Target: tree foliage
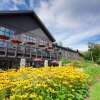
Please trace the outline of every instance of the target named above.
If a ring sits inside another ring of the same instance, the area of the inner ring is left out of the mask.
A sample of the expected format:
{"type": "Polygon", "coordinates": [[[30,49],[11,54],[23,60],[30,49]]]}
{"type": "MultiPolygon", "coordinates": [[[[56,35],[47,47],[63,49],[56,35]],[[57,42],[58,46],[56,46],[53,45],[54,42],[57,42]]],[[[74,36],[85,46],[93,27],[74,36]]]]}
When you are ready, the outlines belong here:
{"type": "Polygon", "coordinates": [[[95,62],[99,64],[100,64],[100,44],[96,44],[90,43],[88,45],[88,51],[84,53],[85,57],[86,60],[90,60],[95,62]]]}

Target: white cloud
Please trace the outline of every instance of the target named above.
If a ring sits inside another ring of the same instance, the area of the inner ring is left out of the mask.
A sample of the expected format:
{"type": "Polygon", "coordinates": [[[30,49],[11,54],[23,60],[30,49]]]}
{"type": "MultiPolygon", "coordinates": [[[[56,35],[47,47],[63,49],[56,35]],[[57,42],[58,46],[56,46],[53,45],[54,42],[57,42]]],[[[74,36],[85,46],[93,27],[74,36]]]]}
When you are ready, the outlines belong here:
{"type": "Polygon", "coordinates": [[[77,48],[81,50],[81,48],[85,50],[87,49],[87,44],[82,43],[79,41],[85,40],[83,39],[88,38],[92,36],[99,35],[100,35],[100,28],[99,30],[100,22],[100,8],[99,10],[100,2],[97,0],[91,0],[85,1],[75,0],[49,0],[48,2],[43,0],[42,0],[40,4],[40,8],[36,8],[37,15],[38,14],[42,20],[48,27],[52,33],[56,37],[57,41],[62,41],[65,46],[69,46],[74,48],[78,47],[77,48]],[[62,33],[61,31],[62,29],[62,33]]]}
{"type": "Polygon", "coordinates": [[[18,4],[25,4],[25,0],[11,0],[13,3],[17,5],[18,4]]]}
{"type": "MultiPolygon", "coordinates": [[[[82,43],[80,42],[86,38],[90,38],[91,36],[100,35],[100,28],[99,30],[100,22],[100,1],[98,0],[62,0],[26,0],[1,0],[2,4],[0,4],[0,9],[14,10],[23,9],[24,7],[29,5],[31,9],[32,8],[36,7],[35,9],[37,13],[42,20],[46,25],[55,38],[56,38],[57,42],[61,41],[62,43],[63,41],[64,46],[68,46],[76,49],[77,48],[81,50],[82,49],[86,50],[87,48],[86,44],[84,43],[82,43]],[[36,3],[38,3],[38,7],[37,5],[36,3]],[[18,6],[21,5],[23,6],[18,6]]],[[[87,43],[89,41],[88,39],[87,43]]]]}
{"type": "Polygon", "coordinates": [[[66,41],[65,39],[67,45],[75,45],[79,43],[79,41],[81,41],[85,39],[86,38],[88,38],[96,35],[100,35],[100,28],[98,27],[99,28],[92,29],[84,32],[78,33],[74,35],[72,35],[67,39],[66,37],[66,41]],[[72,42],[72,40],[73,40],[73,41],[72,42]]]}
{"type": "Polygon", "coordinates": [[[59,28],[59,27],[66,28],[72,28],[73,26],[73,28],[78,26],[79,25],[78,22],[77,22],[72,18],[68,15],[68,11],[66,14],[66,0],[56,0],[58,1],[54,0],[52,3],[52,1],[46,2],[48,1],[43,1],[40,3],[40,7],[36,9],[37,12],[41,18],[44,22],[50,25],[52,24],[59,28]],[[67,17],[68,16],[70,17],[67,17]]]}
{"type": "Polygon", "coordinates": [[[79,44],[81,45],[77,45],[74,47],[73,45],[73,48],[77,50],[78,49],[80,51],[84,51],[88,50],[88,45],[84,44],[79,44]]]}
{"type": "MultiPolygon", "coordinates": [[[[0,1],[0,10],[17,10],[18,8],[16,5],[14,5],[14,3],[12,2],[12,0],[2,0],[0,1]]],[[[14,0],[13,0],[14,1],[14,0]]],[[[16,0],[15,1],[16,1],[16,0]]]]}

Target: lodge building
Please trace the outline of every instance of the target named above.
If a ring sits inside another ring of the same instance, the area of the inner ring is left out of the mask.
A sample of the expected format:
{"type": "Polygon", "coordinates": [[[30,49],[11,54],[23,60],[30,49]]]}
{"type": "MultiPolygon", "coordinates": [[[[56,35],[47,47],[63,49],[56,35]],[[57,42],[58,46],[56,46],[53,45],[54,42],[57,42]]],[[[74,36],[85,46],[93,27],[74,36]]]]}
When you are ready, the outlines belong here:
{"type": "Polygon", "coordinates": [[[40,63],[42,67],[45,60],[51,61],[50,62],[54,60],[58,61],[63,57],[66,59],[80,59],[80,55],[78,51],[75,51],[71,49],[59,46],[55,44],[54,45],[55,40],[48,30],[40,20],[36,14],[32,11],[1,11],[0,14],[0,68],[10,68],[13,66],[19,66],[21,58],[25,58],[26,60],[26,66],[30,66],[38,64],[37,66],[39,66],[40,63]]]}

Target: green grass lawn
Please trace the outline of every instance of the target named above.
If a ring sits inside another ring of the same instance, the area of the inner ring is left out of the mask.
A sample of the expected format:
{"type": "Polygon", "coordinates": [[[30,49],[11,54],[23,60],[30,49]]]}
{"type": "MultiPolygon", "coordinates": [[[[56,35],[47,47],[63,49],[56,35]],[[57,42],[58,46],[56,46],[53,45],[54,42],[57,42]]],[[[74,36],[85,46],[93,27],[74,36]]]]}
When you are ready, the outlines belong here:
{"type": "Polygon", "coordinates": [[[100,66],[96,67],[91,66],[84,68],[85,72],[89,74],[89,80],[91,84],[90,89],[89,97],[88,100],[100,100],[100,66]]]}
{"type": "Polygon", "coordinates": [[[97,67],[89,66],[85,68],[84,69],[87,74],[89,74],[89,82],[90,80],[92,84],[95,84],[97,81],[99,77],[100,79],[99,75],[100,77],[100,66],[97,67]]]}
{"type": "Polygon", "coordinates": [[[95,83],[92,88],[90,93],[90,97],[89,100],[100,100],[100,81],[96,83],[95,83]]]}

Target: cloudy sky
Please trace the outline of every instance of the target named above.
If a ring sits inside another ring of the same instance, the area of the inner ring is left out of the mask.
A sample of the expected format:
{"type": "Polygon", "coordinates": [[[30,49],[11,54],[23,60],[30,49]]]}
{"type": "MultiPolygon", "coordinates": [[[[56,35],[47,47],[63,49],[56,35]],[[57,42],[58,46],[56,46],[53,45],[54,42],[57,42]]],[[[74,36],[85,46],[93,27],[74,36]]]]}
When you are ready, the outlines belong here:
{"type": "Polygon", "coordinates": [[[87,46],[88,42],[100,43],[100,0],[0,0],[0,10],[18,10],[33,9],[44,23],[51,33],[54,36],[58,43],[61,42],[64,46],[73,48],[74,49],[78,49],[83,51],[87,50],[87,46]]]}

